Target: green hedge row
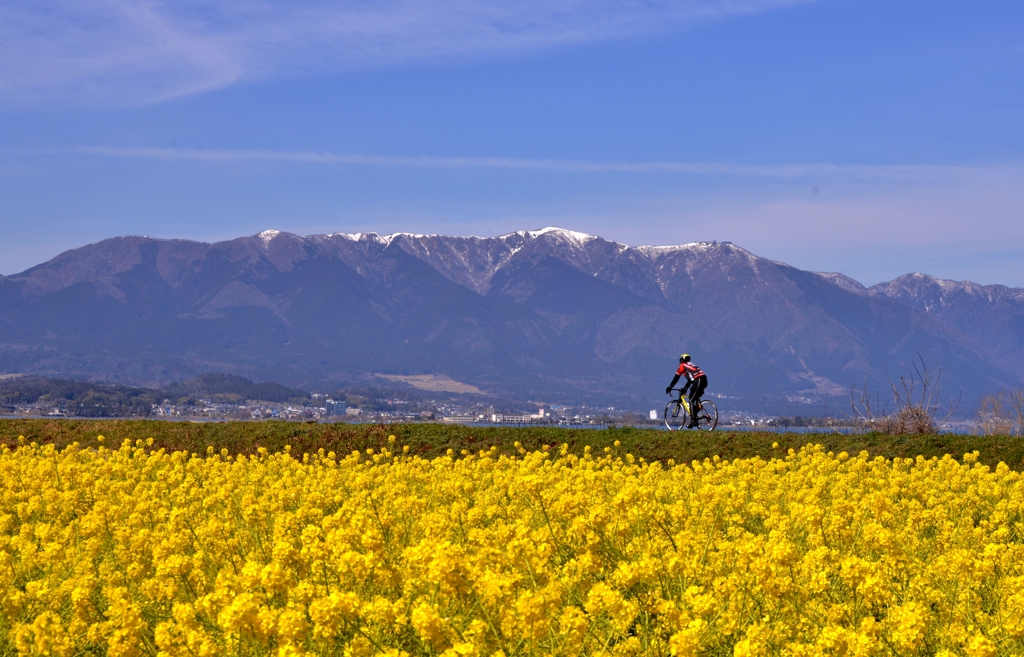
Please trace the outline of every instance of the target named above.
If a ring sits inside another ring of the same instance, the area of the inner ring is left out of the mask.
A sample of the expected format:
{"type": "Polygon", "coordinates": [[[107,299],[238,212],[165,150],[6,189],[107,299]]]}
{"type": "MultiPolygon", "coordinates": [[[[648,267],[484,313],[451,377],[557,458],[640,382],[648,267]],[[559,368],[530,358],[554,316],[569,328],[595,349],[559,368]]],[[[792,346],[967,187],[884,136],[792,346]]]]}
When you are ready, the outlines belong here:
{"type": "Polygon", "coordinates": [[[652,429],[612,428],[601,430],[546,427],[477,427],[428,423],[383,425],[302,423],[278,421],[205,423],[132,420],[0,419],[0,444],[15,447],[21,434],[30,442],[55,443],[59,448],[76,441],[86,446],[97,445],[97,436],[104,435],[107,446],[115,447],[126,441],[153,439],[153,448],[204,453],[209,445],[218,451],[225,448],[233,454],[254,452],[259,446],[275,452],[290,444],[293,453],[312,452],[322,449],[342,454],[387,446],[389,435],[395,435],[398,446],[408,445],[411,453],[431,457],[445,454],[447,450],[476,452],[495,446],[503,453],[514,453],[516,441],[528,450],[567,443],[573,453],[582,453],[587,445],[599,452],[610,446],[619,454],[629,453],[650,460],[686,462],[718,456],[724,459],[779,456],[809,443],[821,444],[830,451],[854,454],[864,451],[884,458],[951,455],[959,459],[966,453],[979,451],[979,462],[993,466],[1001,462],[1018,471],[1024,469],[1024,439],[1007,436],[977,436],[950,434],[914,436],[892,436],[881,434],[775,433],[746,431],[684,432],[671,433],[652,429]]]}

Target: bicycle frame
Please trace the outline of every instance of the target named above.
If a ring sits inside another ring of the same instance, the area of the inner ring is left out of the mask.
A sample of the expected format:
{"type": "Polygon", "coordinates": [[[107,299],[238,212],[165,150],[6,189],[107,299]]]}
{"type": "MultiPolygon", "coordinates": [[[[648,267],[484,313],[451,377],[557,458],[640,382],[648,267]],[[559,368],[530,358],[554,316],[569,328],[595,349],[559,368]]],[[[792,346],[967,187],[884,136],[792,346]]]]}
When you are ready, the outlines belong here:
{"type": "MultiPolygon", "coordinates": [[[[685,411],[692,416],[690,406],[687,398],[683,396],[682,389],[675,388],[672,390],[676,390],[680,393],[677,399],[672,401],[678,401],[682,406],[685,411]]],[[[697,401],[696,410],[702,410],[701,401],[699,398],[697,401]]]]}

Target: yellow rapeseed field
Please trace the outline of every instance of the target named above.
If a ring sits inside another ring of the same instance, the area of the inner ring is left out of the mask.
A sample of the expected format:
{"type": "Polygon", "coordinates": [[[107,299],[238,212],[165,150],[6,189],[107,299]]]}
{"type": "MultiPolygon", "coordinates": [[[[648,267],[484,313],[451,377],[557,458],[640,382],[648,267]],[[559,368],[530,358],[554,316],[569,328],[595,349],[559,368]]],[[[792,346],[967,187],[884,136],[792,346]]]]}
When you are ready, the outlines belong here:
{"type": "Polygon", "coordinates": [[[776,458],[677,464],[645,463],[615,452],[577,457],[557,448],[509,457],[490,452],[421,459],[397,449],[343,456],[260,453],[251,457],[163,452],[127,443],[116,449],[25,445],[0,452],[0,653],[54,655],[512,655],[964,655],[975,657],[1024,654],[1024,487],[1021,475],[1001,465],[993,470],[976,463],[976,457],[890,460],[828,453],[814,446],[776,458]]]}

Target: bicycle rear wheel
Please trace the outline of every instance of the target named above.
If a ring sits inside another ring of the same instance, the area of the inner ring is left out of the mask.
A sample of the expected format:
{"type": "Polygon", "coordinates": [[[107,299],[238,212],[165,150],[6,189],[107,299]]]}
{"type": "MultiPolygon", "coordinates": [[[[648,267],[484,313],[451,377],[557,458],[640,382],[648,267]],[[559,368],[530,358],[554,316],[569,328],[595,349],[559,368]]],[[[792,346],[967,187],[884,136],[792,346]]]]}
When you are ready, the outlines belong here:
{"type": "Polygon", "coordinates": [[[701,400],[701,407],[696,416],[697,424],[699,429],[707,431],[711,431],[716,428],[718,421],[718,413],[717,408],[713,402],[701,400]]]}
{"type": "Polygon", "coordinates": [[[666,405],[664,413],[664,419],[666,428],[671,431],[675,431],[685,427],[687,423],[688,415],[683,405],[677,400],[673,400],[666,405]]]}

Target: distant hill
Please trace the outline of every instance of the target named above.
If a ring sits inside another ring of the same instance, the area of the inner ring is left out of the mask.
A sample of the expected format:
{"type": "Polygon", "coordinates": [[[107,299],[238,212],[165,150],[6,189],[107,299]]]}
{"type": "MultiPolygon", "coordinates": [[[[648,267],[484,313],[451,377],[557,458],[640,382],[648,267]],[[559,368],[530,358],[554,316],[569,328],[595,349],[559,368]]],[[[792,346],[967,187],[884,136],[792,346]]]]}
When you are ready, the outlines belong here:
{"type": "Polygon", "coordinates": [[[86,417],[143,417],[149,415],[152,405],[158,401],[159,393],[151,389],[118,385],[112,385],[57,379],[46,379],[29,377],[0,380],[0,408],[12,412],[17,405],[44,402],[59,403],[67,415],[86,417]]]}
{"type": "Polygon", "coordinates": [[[172,399],[182,397],[206,397],[229,396],[239,400],[255,400],[271,402],[301,401],[310,398],[310,394],[304,390],[287,387],[277,383],[270,382],[256,383],[246,378],[236,375],[217,373],[208,373],[186,381],[173,384],[161,390],[161,394],[172,399]]]}
{"type": "MultiPolygon", "coordinates": [[[[985,391],[1024,382],[1024,291],[994,286],[987,288],[912,275],[868,289],[844,275],[808,272],[760,257],[730,243],[695,243],[678,246],[631,247],[581,233],[552,228],[489,238],[413,235],[339,234],[304,237],[273,231],[216,244],[137,237],[115,238],[69,251],[20,274],[0,278],[0,371],[77,378],[104,378],[155,388],[215,371],[307,389],[321,389],[386,375],[442,374],[492,395],[551,402],[570,401],[649,409],[664,403],[663,391],[683,350],[709,371],[712,391],[726,396],[723,406],[788,414],[821,413],[825,398],[848,399],[850,386],[865,381],[882,391],[887,374],[902,374],[918,354],[942,369],[947,393],[964,392],[967,404],[985,391]]],[[[214,390],[214,379],[192,385],[214,390]]]]}
{"type": "Polygon", "coordinates": [[[37,377],[20,377],[0,380],[0,408],[11,411],[19,404],[33,404],[43,402],[57,403],[70,415],[86,417],[137,416],[149,416],[153,404],[169,399],[225,398],[225,401],[301,402],[310,398],[309,392],[270,382],[254,383],[248,379],[234,375],[210,373],[160,389],[37,377]]]}

